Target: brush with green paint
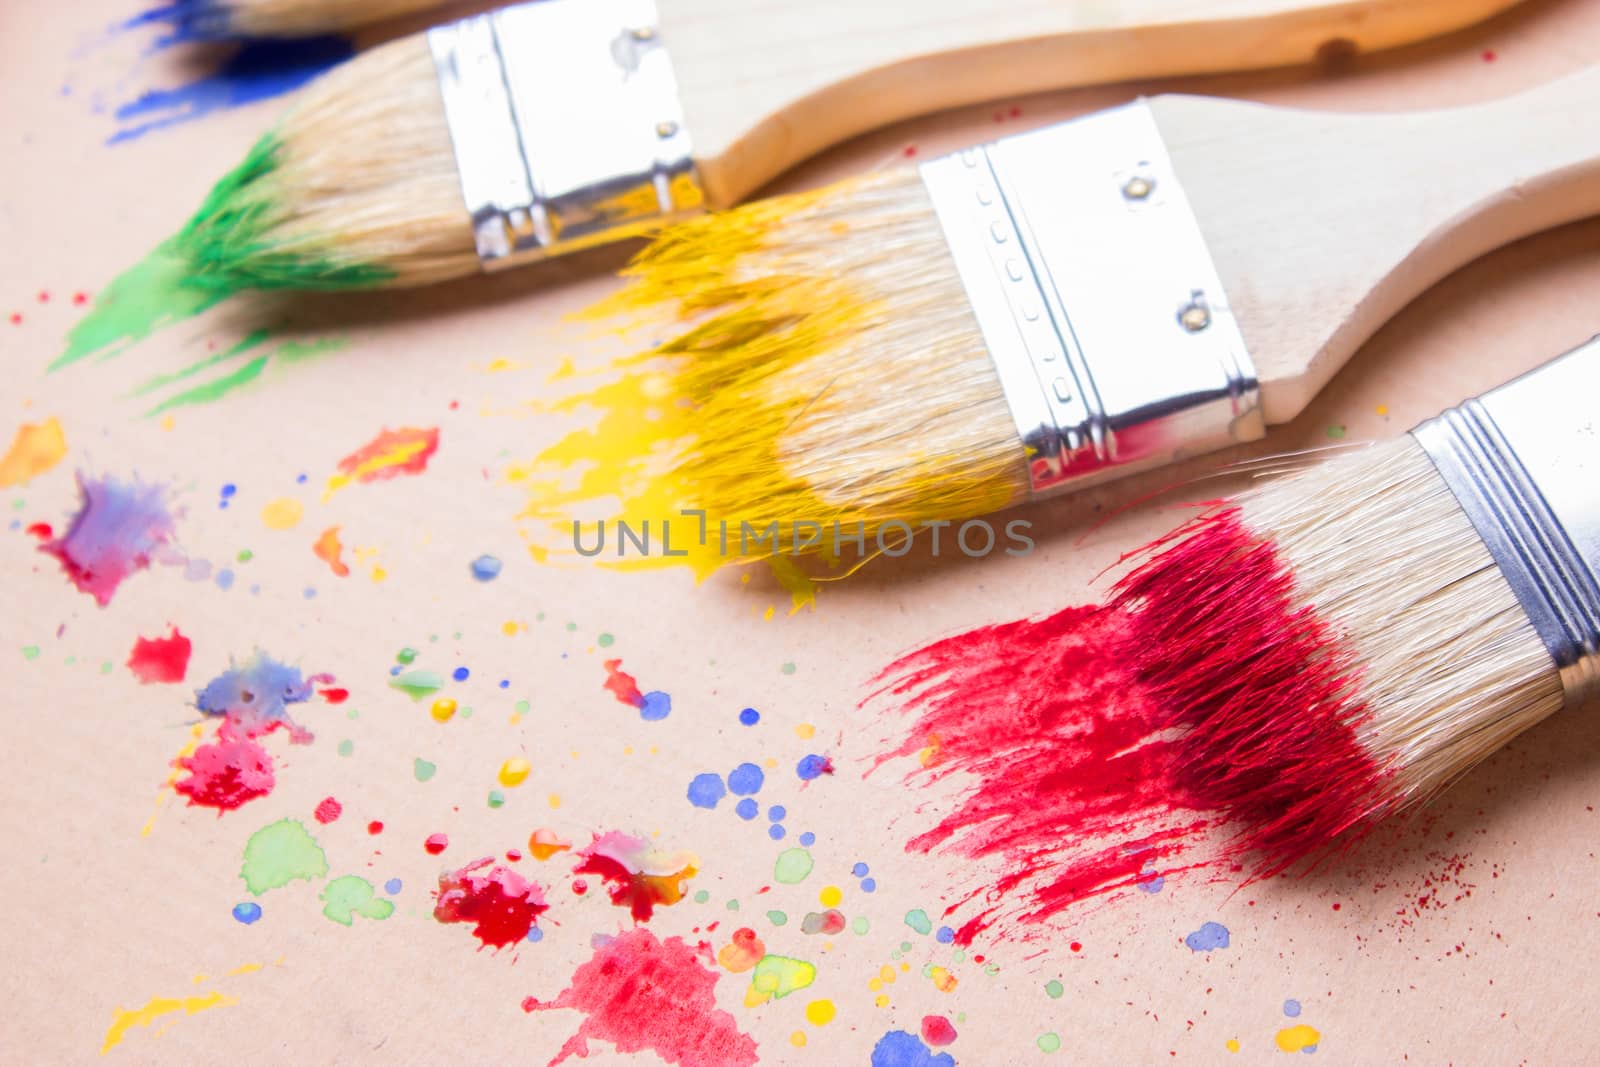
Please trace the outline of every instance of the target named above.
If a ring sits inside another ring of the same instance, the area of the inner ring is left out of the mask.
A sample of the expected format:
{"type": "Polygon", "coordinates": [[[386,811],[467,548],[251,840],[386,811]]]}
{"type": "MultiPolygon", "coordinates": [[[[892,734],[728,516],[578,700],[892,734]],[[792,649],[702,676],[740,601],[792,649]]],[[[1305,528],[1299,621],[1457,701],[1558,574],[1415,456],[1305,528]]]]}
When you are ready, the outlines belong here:
{"type": "MultiPolygon", "coordinates": [[[[1363,51],[1396,46],[1467,25],[1513,5],[1517,0],[1219,0],[1125,0],[1117,4],[1021,3],[993,7],[950,0],[818,0],[804,5],[738,4],[725,0],[662,0],[659,17],[654,0],[539,0],[454,22],[378,48],[326,74],[217,186],[171,245],[190,286],[227,294],[242,289],[336,289],[420,285],[623,240],[706,208],[729,208],[792,165],[843,139],[915,115],[1043,90],[1139,78],[1266,68],[1311,61],[1331,42],[1363,51]]],[[[199,0],[194,10],[244,11],[246,0],[199,0]]]]}

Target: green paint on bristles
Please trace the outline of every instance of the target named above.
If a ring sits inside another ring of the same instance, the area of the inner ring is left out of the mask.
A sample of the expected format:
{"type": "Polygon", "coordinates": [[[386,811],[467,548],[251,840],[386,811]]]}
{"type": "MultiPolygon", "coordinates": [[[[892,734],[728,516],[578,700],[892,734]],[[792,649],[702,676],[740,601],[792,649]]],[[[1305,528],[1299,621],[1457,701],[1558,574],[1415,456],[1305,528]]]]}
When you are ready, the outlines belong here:
{"type": "Polygon", "coordinates": [[[172,243],[189,264],[188,285],[231,293],[246,289],[339,290],[374,287],[394,278],[394,270],[372,263],[340,262],[322,255],[308,256],[277,245],[270,236],[288,213],[272,180],[286,146],[275,133],[268,133],[255,143],[242,162],[220,180],[172,243]]]}

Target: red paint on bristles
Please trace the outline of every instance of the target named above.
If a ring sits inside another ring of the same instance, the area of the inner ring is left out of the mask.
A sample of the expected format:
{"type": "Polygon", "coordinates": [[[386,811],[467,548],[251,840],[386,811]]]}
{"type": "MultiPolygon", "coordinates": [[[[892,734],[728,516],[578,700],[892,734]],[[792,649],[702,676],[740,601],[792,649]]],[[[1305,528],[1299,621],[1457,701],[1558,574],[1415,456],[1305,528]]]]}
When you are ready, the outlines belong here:
{"type": "Polygon", "coordinates": [[[1371,715],[1359,698],[1360,663],[1313,606],[1295,602],[1295,577],[1270,540],[1243,525],[1238,507],[1228,506],[1203,515],[1155,544],[1160,550],[1115,584],[1112,603],[1130,613],[1140,681],[1170,726],[1183,729],[1175,767],[1187,795],[1204,808],[1221,813],[1238,828],[1229,850],[1245,859],[1253,877],[1267,877],[1349,841],[1394,799],[1388,779],[1356,735],[1371,715]]]}

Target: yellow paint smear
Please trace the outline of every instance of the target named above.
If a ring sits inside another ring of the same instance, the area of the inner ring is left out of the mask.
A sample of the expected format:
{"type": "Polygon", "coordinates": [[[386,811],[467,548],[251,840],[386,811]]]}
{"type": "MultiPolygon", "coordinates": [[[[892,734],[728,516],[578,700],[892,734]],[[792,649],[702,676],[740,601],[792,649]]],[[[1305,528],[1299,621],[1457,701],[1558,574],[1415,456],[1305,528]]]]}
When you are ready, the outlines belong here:
{"type": "Polygon", "coordinates": [[[299,500],[289,497],[281,497],[268,502],[263,508],[261,514],[262,521],[270,530],[288,530],[294,528],[304,516],[304,506],[299,500]]]}
{"type": "Polygon", "coordinates": [[[0,462],[0,488],[8,488],[23,484],[57,465],[68,452],[66,438],[58,419],[52,417],[41,423],[24,424],[18,428],[9,448],[0,462]]]}
{"type": "Polygon", "coordinates": [[[181,1012],[186,1016],[219,1007],[235,1005],[239,1001],[218,991],[212,991],[204,995],[178,998],[154,997],[137,1009],[118,1009],[108,1030],[101,1051],[102,1055],[119,1045],[129,1030],[136,1027],[148,1027],[158,1019],[171,1014],[181,1012]]]}
{"type": "Polygon", "coordinates": [[[1275,1037],[1276,1046],[1280,1051],[1292,1053],[1301,1051],[1310,1046],[1318,1044],[1320,1040],[1320,1033],[1313,1027],[1303,1024],[1299,1024],[1278,1031],[1275,1037]]]}
{"type": "Polygon", "coordinates": [[[204,736],[204,724],[196,723],[191,728],[189,741],[171,761],[172,770],[158,791],[155,809],[141,830],[140,837],[145,838],[151,834],[156,820],[170,795],[174,795],[174,787],[182,772],[181,761],[194,753],[199,746],[204,736]]]}

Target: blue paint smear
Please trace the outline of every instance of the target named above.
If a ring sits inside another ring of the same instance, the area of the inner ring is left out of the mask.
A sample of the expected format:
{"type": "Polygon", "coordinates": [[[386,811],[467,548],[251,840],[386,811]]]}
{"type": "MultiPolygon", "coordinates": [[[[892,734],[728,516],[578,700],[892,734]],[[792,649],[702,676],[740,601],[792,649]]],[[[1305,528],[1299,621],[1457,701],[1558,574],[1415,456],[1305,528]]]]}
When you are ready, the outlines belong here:
{"type": "Polygon", "coordinates": [[[825,756],[811,754],[802,758],[797,764],[796,773],[801,780],[807,781],[812,780],[829,771],[831,766],[829,761],[825,756]]]}
{"type": "MultiPolygon", "coordinates": [[[[113,113],[121,128],[106,141],[109,145],[135,140],[149,132],[207,116],[210,112],[257,103],[293,91],[354,54],[353,43],[342,36],[325,36],[295,40],[246,42],[233,51],[215,70],[181,86],[149,90],[135,99],[119,106],[113,113]]],[[[175,34],[156,43],[158,48],[185,40],[175,34]]]]}
{"type": "Polygon", "coordinates": [[[1294,1018],[1300,1016],[1302,1008],[1300,1003],[1294,999],[1286,999],[1283,1005],[1283,1014],[1288,1017],[1294,1018]]]}
{"type": "Polygon", "coordinates": [[[956,1061],[950,1053],[935,1053],[918,1036],[902,1030],[894,1030],[884,1034],[875,1045],[871,1054],[870,1067],[955,1067],[956,1061]]]}
{"type": "Polygon", "coordinates": [[[227,4],[221,0],[176,0],[171,3],[143,12],[121,24],[120,29],[131,29],[152,24],[163,24],[171,27],[170,35],[161,39],[162,44],[225,39],[233,35],[227,4]]]}
{"type": "Polygon", "coordinates": [[[1164,876],[1157,871],[1153,864],[1147,863],[1141,870],[1138,886],[1142,891],[1152,894],[1160,893],[1164,886],[1164,876]]]}
{"type": "Polygon", "coordinates": [[[727,780],[729,789],[734,795],[747,796],[755,794],[761,789],[764,782],[764,773],[758,765],[746,762],[739,765],[730,772],[727,780]]]}
{"type": "Polygon", "coordinates": [[[1206,922],[1197,930],[1184,937],[1184,944],[1192,951],[1199,952],[1227,948],[1230,943],[1230,931],[1224,926],[1215,922],[1206,922]]]}
{"type": "Polygon", "coordinates": [[[671,700],[669,694],[661,691],[652,691],[642,695],[639,707],[640,717],[647,721],[659,721],[669,716],[671,709],[671,700]]]}
{"type": "Polygon", "coordinates": [[[288,705],[308,701],[314,693],[314,685],[322,676],[305,677],[298,668],[278,662],[263,652],[257,651],[244,664],[234,666],[216,677],[197,693],[196,707],[207,716],[225,716],[252,726],[288,720],[288,705]]]}
{"type": "Polygon", "coordinates": [[[720,776],[712,773],[702,773],[694,778],[690,783],[687,790],[687,796],[690,803],[697,808],[714,809],[727,792],[720,776]]]}

